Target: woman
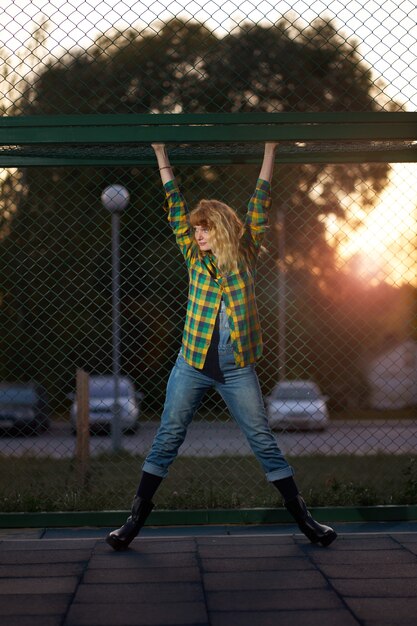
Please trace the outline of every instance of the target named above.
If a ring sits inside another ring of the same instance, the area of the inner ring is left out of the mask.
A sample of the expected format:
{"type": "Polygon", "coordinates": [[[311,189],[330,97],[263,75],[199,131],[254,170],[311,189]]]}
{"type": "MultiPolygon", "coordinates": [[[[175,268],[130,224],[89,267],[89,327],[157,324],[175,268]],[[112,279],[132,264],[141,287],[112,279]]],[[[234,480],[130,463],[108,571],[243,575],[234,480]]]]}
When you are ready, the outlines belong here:
{"type": "Polygon", "coordinates": [[[262,339],[255,299],[254,280],[256,262],[268,221],[267,210],[270,205],[270,188],[277,144],[268,141],[265,146],[263,162],[254,193],[249,202],[245,222],[241,222],[234,210],[217,200],[202,200],[190,214],[184,199],[178,188],[164,144],[153,144],[167,201],[169,221],[189,271],[189,290],[187,311],[181,349],[168,381],[165,404],[160,426],[144,464],[139,488],[133,502],[131,515],[120,529],[110,532],[105,540],[116,550],[126,549],[142,527],[153,507],[152,499],[185,438],[187,429],[207,390],[213,387],[220,393],[232,415],[243,431],[267,478],[282,494],[286,507],[307,537],[313,542],[328,546],[337,536],[334,530],[313,520],[297,488],[291,468],[281,452],[269,427],[255,367],[262,350],[262,339]]]}

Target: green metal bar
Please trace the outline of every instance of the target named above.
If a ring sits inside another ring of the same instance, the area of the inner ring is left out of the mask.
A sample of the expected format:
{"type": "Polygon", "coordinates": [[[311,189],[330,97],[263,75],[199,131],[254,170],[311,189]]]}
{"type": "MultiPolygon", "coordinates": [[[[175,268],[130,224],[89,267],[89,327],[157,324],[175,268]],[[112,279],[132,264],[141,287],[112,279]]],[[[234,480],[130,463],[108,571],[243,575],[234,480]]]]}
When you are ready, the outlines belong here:
{"type": "MultiPolygon", "coordinates": [[[[66,166],[115,166],[119,165],[134,166],[155,166],[155,159],[147,158],[137,158],[118,156],[113,157],[92,155],[83,157],[79,156],[53,157],[43,155],[33,156],[35,155],[25,156],[17,154],[0,155],[0,167],[38,167],[47,166],[51,167],[66,166]]],[[[328,151],[318,152],[301,152],[289,154],[277,154],[275,161],[279,163],[349,163],[372,162],[386,162],[390,163],[403,162],[417,162],[417,149],[385,151],[381,152],[359,152],[345,153],[341,152],[333,153],[328,151]]],[[[199,163],[209,165],[259,164],[261,160],[259,156],[241,155],[231,155],[208,155],[204,157],[187,157],[183,156],[171,159],[174,165],[195,165],[199,163]]]]}
{"type": "Polygon", "coordinates": [[[349,123],[360,124],[376,123],[380,124],[417,123],[417,112],[296,112],[262,113],[253,112],[251,113],[216,113],[194,114],[109,114],[67,115],[0,117],[0,128],[27,127],[96,126],[100,127],[115,126],[128,126],[189,125],[210,125],[219,124],[223,125],[272,124],[341,124],[349,123]]]}
{"type": "MultiPolygon", "coordinates": [[[[256,509],[234,509],[153,511],[147,521],[147,525],[162,526],[170,526],[237,524],[267,524],[294,523],[287,510],[282,508],[266,509],[258,508],[256,509]]],[[[29,513],[0,513],[0,528],[33,528],[56,527],[80,527],[84,526],[99,527],[114,527],[123,523],[129,511],[92,511],[90,512],[51,512],[29,513]]],[[[369,522],[406,521],[417,520],[417,506],[413,505],[401,506],[385,506],[353,507],[326,507],[310,508],[311,512],[318,521],[339,522],[369,522]]]]}
{"type": "Polygon", "coordinates": [[[0,145],[50,143],[149,143],[156,140],[168,142],[224,142],[280,140],[293,140],[390,139],[409,139],[417,136],[417,113],[391,113],[379,112],[347,113],[258,113],[236,114],[186,114],[100,115],[5,117],[0,118],[0,145]]]}
{"type": "MultiPolygon", "coordinates": [[[[72,155],[62,156],[53,154],[52,146],[94,145],[109,144],[119,145],[148,144],[154,141],[170,143],[223,143],[262,142],[270,140],[287,141],[298,141],[407,140],[417,138],[417,113],[365,112],[299,113],[284,113],[206,114],[72,115],[17,117],[0,117],[0,145],[21,146],[25,145],[42,146],[42,153],[47,146],[51,146],[51,156],[40,153],[26,156],[19,151],[0,154],[0,166],[6,167],[78,165],[92,166],[103,165],[154,165],[154,158],[119,154],[113,156],[97,154],[87,155],[72,155]]],[[[324,146],[322,151],[309,152],[307,148],[298,152],[277,155],[277,162],[294,163],[330,162],[335,163],[364,162],[415,162],[417,158],[416,151],[408,149],[387,150],[383,152],[371,151],[333,152],[330,146],[324,146]]],[[[260,158],[249,154],[207,155],[203,160],[207,164],[258,163],[260,158]]],[[[191,154],[173,159],[176,164],[194,164],[201,161],[191,154]]]]}
{"type": "Polygon", "coordinates": [[[0,145],[111,144],[151,143],[157,141],[167,143],[234,143],[245,142],[322,140],[326,141],[359,140],[409,140],[417,137],[417,124],[407,123],[401,125],[369,123],[365,125],[349,124],[306,125],[248,126],[239,125],[233,126],[222,125],[210,126],[161,126],[157,127],[141,126],[110,126],[106,127],[90,126],[14,128],[0,128],[0,145]]]}

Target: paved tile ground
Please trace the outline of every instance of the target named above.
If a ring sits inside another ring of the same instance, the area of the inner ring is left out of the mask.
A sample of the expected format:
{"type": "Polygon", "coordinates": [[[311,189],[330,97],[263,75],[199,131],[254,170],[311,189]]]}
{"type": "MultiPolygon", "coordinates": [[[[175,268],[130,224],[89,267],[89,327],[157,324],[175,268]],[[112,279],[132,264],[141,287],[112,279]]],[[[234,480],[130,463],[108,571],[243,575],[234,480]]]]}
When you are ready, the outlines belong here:
{"type": "Polygon", "coordinates": [[[399,523],[394,530],[362,526],[360,532],[341,532],[337,541],[327,549],[312,545],[293,528],[273,528],[234,527],[177,529],[170,533],[167,529],[146,529],[127,552],[117,554],[103,541],[107,529],[89,529],[0,531],[0,621],[5,626],[274,626],[415,626],[417,622],[417,531],[399,523]]]}

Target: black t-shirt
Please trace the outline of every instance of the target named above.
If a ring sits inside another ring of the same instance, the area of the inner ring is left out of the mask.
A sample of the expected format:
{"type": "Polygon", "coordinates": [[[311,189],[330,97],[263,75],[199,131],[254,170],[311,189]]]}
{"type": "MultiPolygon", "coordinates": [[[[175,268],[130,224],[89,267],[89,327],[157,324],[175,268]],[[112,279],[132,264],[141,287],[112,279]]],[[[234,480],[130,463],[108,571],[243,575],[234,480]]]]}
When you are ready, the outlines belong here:
{"type": "Polygon", "coordinates": [[[220,369],[218,348],[220,339],[219,322],[220,310],[216,317],[215,325],[214,327],[210,345],[208,350],[203,368],[200,371],[206,375],[220,382],[224,382],[224,378],[220,369]]]}

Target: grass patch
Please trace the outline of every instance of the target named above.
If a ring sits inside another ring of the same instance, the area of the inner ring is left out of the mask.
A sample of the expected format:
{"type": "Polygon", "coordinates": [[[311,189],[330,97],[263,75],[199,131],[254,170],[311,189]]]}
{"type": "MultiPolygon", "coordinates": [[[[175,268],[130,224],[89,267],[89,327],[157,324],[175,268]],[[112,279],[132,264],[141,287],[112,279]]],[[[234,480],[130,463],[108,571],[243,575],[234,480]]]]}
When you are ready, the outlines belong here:
{"type": "MultiPolygon", "coordinates": [[[[88,478],[82,486],[79,482],[73,460],[40,459],[31,457],[18,458],[0,458],[0,504],[2,512],[75,511],[84,511],[128,509],[138,483],[142,459],[124,452],[118,455],[106,454],[92,460],[88,478]]],[[[417,497],[417,456],[380,455],[369,457],[340,456],[313,456],[288,459],[295,469],[297,482],[310,506],[357,506],[395,504],[415,504],[417,497]]],[[[178,458],[171,469],[170,476],[162,484],[155,499],[158,509],[188,509],[243,508],[283,506],[276,489],[267,483],[255,460],[251,457],[226,456],[213,458],[178,458]]]]}

